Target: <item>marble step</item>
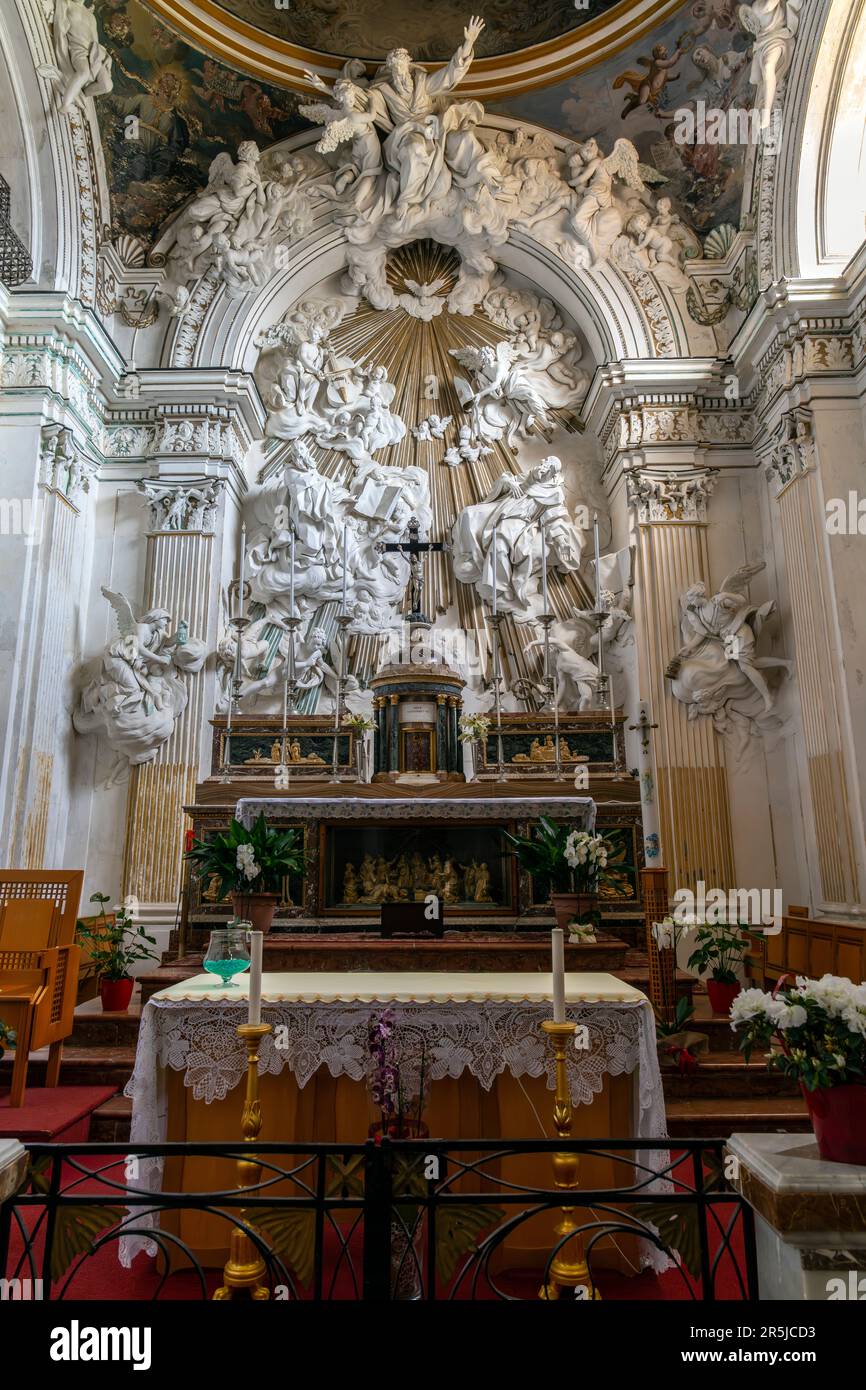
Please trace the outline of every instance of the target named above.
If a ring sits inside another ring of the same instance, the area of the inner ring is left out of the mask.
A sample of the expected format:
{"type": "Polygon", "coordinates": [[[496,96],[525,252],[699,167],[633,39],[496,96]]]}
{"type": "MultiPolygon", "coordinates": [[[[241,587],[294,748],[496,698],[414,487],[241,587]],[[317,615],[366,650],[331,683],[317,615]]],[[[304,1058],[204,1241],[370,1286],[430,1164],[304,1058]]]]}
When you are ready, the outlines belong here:
{"type": "MultiPolygon", "coordinates": [[[[105,1045],[64,1045],[60,1070],[59,1086],[71,1086],[115,1085],[120,1091],[125,1085],[133,1071],[135,1055],[135,1041],[121,1044],[105,1045]]],[[[48,1048],[31,1054],[28,1067],[27,1088],[44,1086],[48,1057],[48,1048]]],[[[0,1089],[11,1085],[12,1059],[8,1051],[0,1063],[0,1089]]]]}
{"type": "Polygon", "coordinates": [[[76,1011],[74,1018],[74,1026],[68,1045],[72,1047],[83,1047],[131,1044],[134,1046],[137,1040],[141,1016],[141,1004],[131,1004],[126,1013],[116,1013],[100,1011],[76,1011]]]}
{"type": "Polygon", "coordinates": [[[811,1126],[807,1109],[801,1097],[736,1097],[725,1104],[717,1098],[672,1101],[666,1104],[668,1132],[672,1138],[728,1138],[734,1132],[784,1132],[797,1133],[810,1132],[811,1126]]]}
{"type": "MultiPolygon", "coordinates": [[[[798,1098],[768,1098],[741,1100],[722,1106],[715,1100],[669,1101],[667,1105],[668,1129],[671,1138],[728,1138],[733,1132],[809,1132],[811,1127],[805,1106],[798,1098]]],[[[90,1135],[91,1142],[123,1142],[128,1139],[132,1109],[132,1101],[121,1095],[116,1095],[92,1113],[90,1135]]]]}
{"type": "Polygon", "coordinates": [[[701,1055],[697,1071],[682,1076],[677,1069],[663,1068],[664,1095],[668,1101],[689,1100],[696,1097],[702,1099],[739,1099],[751,1097],[800,1096],[797,1084],[778,1072],[768,1070],[762,1058],[756,1058],[747,1064],[741,1054],[730,1052],[708,1052],[701,1055]]]}

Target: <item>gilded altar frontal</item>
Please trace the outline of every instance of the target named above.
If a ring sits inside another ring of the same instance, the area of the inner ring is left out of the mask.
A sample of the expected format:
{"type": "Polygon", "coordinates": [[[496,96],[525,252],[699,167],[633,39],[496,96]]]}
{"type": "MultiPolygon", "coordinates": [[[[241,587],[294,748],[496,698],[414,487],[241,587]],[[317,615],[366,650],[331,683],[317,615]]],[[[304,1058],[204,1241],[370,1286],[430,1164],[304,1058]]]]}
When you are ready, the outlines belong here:
{"type": "MultiPolygon", "coordinates": [[[[616,1348],[626,1372],[698,1359],[832,1366],[848,1332],[817,1305],[863,1301],[866,1156],[866,380],[866,0],[492,0],[478,11],[444,0],[4,0],[0,17],[0,971],[0,1300],[33,1304],[26,1358],[227,1373],[286,1355],[266,1305],[218,1338],[197,1335],[200,1301],[274,1305],[327,1303],[332,1322],[352,1303],[462,1303],[575,1303],[582,1338],[606,1335],[609,1304],[627,1300],[634,1334],[616,1348]]],[[[381,1364],[430,1365],[426,1328],[403,1357],[389,1317],[381,1364]]],[[[506,1336],[471,1348],[485,1379],[506,1336]]]]}

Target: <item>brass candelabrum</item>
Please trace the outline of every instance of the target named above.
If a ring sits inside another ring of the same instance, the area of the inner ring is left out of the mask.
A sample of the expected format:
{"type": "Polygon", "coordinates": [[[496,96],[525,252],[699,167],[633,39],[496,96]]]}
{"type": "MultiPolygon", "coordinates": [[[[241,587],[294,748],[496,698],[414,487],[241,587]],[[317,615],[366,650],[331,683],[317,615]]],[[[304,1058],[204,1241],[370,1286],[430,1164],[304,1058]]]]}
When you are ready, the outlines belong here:
{"type": "Polygon", "coordinates": [[[235,581],[229,588],[229,599],[233,592],[237,592],[237,600],[240,611],[228,620],[228,625],[234,629],[236,641],[235,657],[232,675],[229,684],[226,728],[224,737],[220,776],[220,780],[225,783],[231,779],[231,749],[233,714],[239,707],[242,679],[242,643],[244,630],[251,621],[243,612],[244,604],[250,593],[250,586],[245,583],[241,594],[238,585],[235,581]]]}
{"type": "Polygon", "coordinates": [[[497,769],[496,782],[503,782],[507,780],[504,759],[502,731],[502,713],[501,704],[503,680],[501,666],[501,638],[500,627],[504,615],[500,613],[490,613],[489,618],[493,631],[492,655],[493,659],[492,681],[494,693],[494,703],[496,730],[497,756],[497,769]]]}
{"type": "MultiPolygon", "coordinates": [[[[242,1293],[257,1301],[270,1299],[270,1291],[266,1283],[267,1269],[260,1251],[244,1230],[235,1225],[231,1232],[229,1258],[223,1269],[223,1283],[214,1293],[213,1300],[229,1300],[237,1293],[242,1293]]],[[[252,1143],[258,1138],[262,1123],[261,1103],[259,1099],[258,1054],[261,1041],[271,1030],[270,1024],[252,1024],[246,1023],[237,1026],[237,1032],[247,1048],[247,1082],[241,1124],[243,1142],[252,1143]]],[[[237,1188],[242,1191],[255,1187],[260,1179],[261,1163],[240,1157],[236,1162],[237,1188]]],[[[248,1221],[248,1213],[241,1209],[240,1216],[248,1221]]]]}
{"type": "Polygon", "coordinates": [[[288,755],[288,724],[289,716],[294,714],[298,688],[296,673],[296,654],[297,632],[302,620],[295,615],[284,620],[289,635],[285,663],[285,673],[283,687],[281,746],[281,765],[278,771],[276,782],[278,789],[288,790],[291,764],[288,755]]]}
{"type": "Polygon", "coordinates": [[[543,613],[538,619],[543,629],[543,673],[541,681],[534,681],[527,677],[519,677],[514,683],[513,690],[518,697],[543,709],[549,709],[553,717],[553,723],[555,780],[563,781],[563,771],[561,751],[558,686],[551,659],[550,631],[555,618],[555,614],[543,613]]]}
{"type": "MultiPolygon", "coordinates": [[[[600,1295],[594,1286],[585,1257],[583,1239],[576,1220],[574,1205],[561,1207],[561,1218],[555,1228],[558,1250],[548,1266],[547,1281],[539,1290],[539,1298],[546,1300],[559,1299],[561,1289],[585,1289],[587,1298],[599,1299],[600,1295]]],[[[567,1071],[567,1051],[573,1044],[576,1028],[574,1021],[557,1022],[545,1019],[541,1025],[553,1050],[555,1063],[554,1125],[558,1138],[570,1140],[573,1120],[573,1109],[567,1071]]],[[[573,1193],[578,1190],[579,1155],[574,1152],[554,1152],[552,1160],[555,1188],[573,1193]]]]}
{"type": "Polygon", "coordinates": [[[341,780],[339,772],[339,747],[341,723],[343,717],[345,689],[348,673],[348,629],[353,619],[349,613],[342,612],[337,615],[337,620],[340,630],[340,649],[337,685],[334,701],[335,707],[332,756],[331,783],[338,784],[341,780]]]}

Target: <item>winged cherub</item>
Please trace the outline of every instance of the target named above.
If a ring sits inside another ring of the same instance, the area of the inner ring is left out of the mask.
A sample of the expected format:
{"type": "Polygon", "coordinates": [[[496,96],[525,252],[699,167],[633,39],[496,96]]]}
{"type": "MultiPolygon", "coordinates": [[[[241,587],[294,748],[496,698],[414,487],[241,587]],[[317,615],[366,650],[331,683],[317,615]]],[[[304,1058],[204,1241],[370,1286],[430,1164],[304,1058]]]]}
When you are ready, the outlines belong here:
{"type": "Polygon", "coordinates": [[[306,79],[318,90],[331,97],[334,101],[309,103],[298,107],[302,116],[326,128],[315,148],[322,154],[332,153],[348,143],[350,148],[344,162],[337,168],[332,189],[334,196],[341,197],[351,186],[353,204],[358,211],[367,210],[375,199],[377,181],[383,172],[382,151],[368,92],[348,75],[341,76],[330,89],[315,73],[305,72],[306,79]]]}
{"type": "Polygon", "coordinates": [[[498,440],[505,432],[509,446],[515,447],[518,434],[527,436],[535,429],[545,432],[550,430],[553,424],[543,397],[523,367],[520,352],[514,343],[503,338],[495,347],[484,345],[449,349],[449,353],[473,374],[474,385],[461,376],[454,376],[454,385],[463,408],[470,413],[473,435],[488,440],[498,440]]]}
{"type": "Polygon", "coordinates": [[[580,200],[570,220],[571,229],[582,244],[590,251],[593,263],[604,257],[615,239],[623,231],[624,211],[616,202],[614,183],[618,180],[644,198],[648,193],[647,184],[665,182],[664,177],[653,168],[640,162],[636,147],[628,139],[618,138],[610,154],[605,157],[594,137],[572,148],[568,162],[568,181],[580,200]]]}

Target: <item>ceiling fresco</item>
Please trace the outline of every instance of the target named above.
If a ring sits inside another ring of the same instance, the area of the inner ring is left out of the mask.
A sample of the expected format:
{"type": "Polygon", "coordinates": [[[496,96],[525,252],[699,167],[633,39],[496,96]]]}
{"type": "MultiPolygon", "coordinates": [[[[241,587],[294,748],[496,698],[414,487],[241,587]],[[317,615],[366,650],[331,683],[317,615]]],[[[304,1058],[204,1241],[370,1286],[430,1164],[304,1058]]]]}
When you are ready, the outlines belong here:
{"type": "MultiPolygon", "coordinates": [[[[403,0],[395,6],[379,0],[293,0],[284,8],[277,8],[272,0],[218,0],[217,8],[278,37],[328,53],[364,58],[381,58],[392,48],[405,45],[420,60],[447,60],[461,40],[469,9],[465,0],[403,0]]],[[[589,0],[585,8],[577,9],[573,0],[491,0],[477,7],[484,17],[486,27],[477,45],[477,57],[497,56],[556,39],[599,17],[620,0],[589,0]]]]}
{"type": "MultiPolygon", "coordinates": [[[[185,41],[139,0],[95,0],[100,37],[114,59],[114,91],[96,102],[111,191],[113,234],[131,233],[152,245],[167,219],[206,181],[209,164],[222,149],[234,153],[241,140],[255,140],[262,149],[308,127],[296,108],[309,98],[236,72],[185,41]],[[130,140],[130,116],[138,119],[138,139],[130,140]]],[[[656,168],[665,181],[656,191],[672,198],[674,210],[703,235],[722,222],[738,224],[745,156],[744,145],[677,143],[674,112],[703,100],[709,108],[751,103],[746,54],[749,37],[738,28],[735,0],[692,0],[648,33],[580,75],[499,101],[486,97],[487,111],[538,125],[575,139],[595,136],[605,150],[622,134],[634,143],[643,162],[656,168]]],[[[463,0],[435,4],[438,29],[427,28],[427,42],[448,54],[460,39],[467,7],[463,0]]],[[[384,26],[398,9],[378,6],[382,49],[396,42],[424,52],[405,16],[422,21],[421,5],[401,6],[392,31],[384,26]]],[[[335,35],[350,33],[338,26],[350,9],[336,0],[305,4],[292,0],[292,17],[332,14],[335,35]]],[[[522,42],[515,22],[506,38],[508,16],[504,4],[494,14],[484,5],[494,44],[522,42]]],[[[551,2],[532,11],[533,23],[553,25],[586,13],[551,2]]],[[[223,0],[236,8],[258,6],[258,0],[223,0]]],[[[351,16],[363,14],[367,0],[357,0],[351,16]]]]}

